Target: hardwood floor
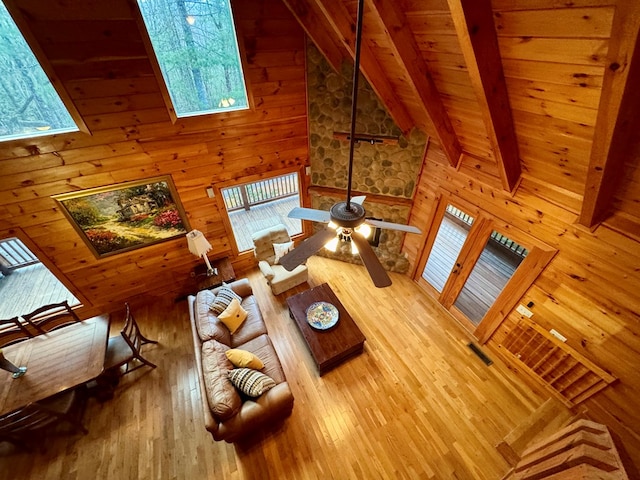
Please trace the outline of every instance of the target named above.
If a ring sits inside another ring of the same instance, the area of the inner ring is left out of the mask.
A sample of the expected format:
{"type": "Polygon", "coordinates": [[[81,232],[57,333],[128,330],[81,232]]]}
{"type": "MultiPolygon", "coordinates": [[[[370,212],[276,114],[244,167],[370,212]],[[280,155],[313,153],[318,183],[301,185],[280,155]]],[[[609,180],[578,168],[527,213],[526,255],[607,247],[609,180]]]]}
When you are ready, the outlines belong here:
{"type": "MultiPolygon", "coordinates": [[[[0,479],[184,479],[350,479],[354,478],[499,479],[509,468],[493,446],[545,400],[514,378],[497,357],[489,368],[469,350],[467,334],[406,276],[392,273],[393,286],[385,289],[375,289],[363,267],[314,256],[308,261],[310,287],[327,281],[367,337],[364,353],[320,377],[302,339],[286,308],[286,297],[305,288],[300,286],[275,298],[257,270],[248,274],[295,397],[293,415],[271,433],[257,433],[252,442],[239,445],[214,442],[202,426],[200,397],[195,373],[186,302],[167,299],[135,307],[134,312],[144,334],[161,342],[145,350],[147,357],[159,368],[138,370],[123,379],[113,399],[102,404],[90,399],[84,421],[89,435],[57,436],[47,442],[47,453],[26,454],[0,443],[0,479]]],[[[113,333],[120,327],[114,319],[113,333]]]]}

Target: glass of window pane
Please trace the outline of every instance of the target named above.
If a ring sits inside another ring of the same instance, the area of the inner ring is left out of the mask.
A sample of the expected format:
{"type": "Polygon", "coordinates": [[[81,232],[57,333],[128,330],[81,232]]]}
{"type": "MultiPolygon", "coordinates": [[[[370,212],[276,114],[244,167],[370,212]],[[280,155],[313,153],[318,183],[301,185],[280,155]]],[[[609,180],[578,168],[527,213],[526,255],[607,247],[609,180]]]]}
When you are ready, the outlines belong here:
{"type": "Polygon", "coordinates": [[[302,233],[302,224],[300,220],[289,218],[288,213],[295,207],[300,207],[298,173],[290,174],[268,178],[255,182],[237,185],[221,189],[221,194],[223,198],[239,251],[247,251],[253,248],[252,234],[260,230],[279,224],[285,225],[290,236],[302,233]]]}
{"type": "Polygon", "coordinates": [[[0,61],[1,83],[0,94],[0,141],[11,140],[79,130],[76,125],[6,8],[0,1],[0,61]]]}
{"type": "Polygon", "coordinates": [[[475,325],[478,325],[516,270],[528,253],[525,248],[497,232],[493,231],[454,305],[458,309],[475,325]]]}
{"type": "Polygon", "coordinates": [[[248,101],[231,8],[228,0],[138,0],[138,4],[177,116],[182,117],[248,108],[248,101]]]}
{"type": "Polygon", "coordinates": [[[471,228],[474,218],[452,205],[448,205],[441,223],[433,246],[422,274],[422,277],[434,287],[438,292],[442,291],[471,228]]]}

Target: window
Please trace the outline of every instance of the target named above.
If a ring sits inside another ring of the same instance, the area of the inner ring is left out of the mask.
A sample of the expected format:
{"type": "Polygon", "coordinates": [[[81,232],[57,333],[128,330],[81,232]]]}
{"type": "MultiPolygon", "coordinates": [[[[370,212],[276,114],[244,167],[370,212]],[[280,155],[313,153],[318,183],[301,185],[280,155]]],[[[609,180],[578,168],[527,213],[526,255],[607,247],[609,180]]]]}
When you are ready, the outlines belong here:
{"type": "Polygon", "coordinates": [[[139,7],[176,114],[181,117],[243,109],[248,108],[248,101],[231,9],[229,0],[138,0],[139,7]]]}
{"type": "Polygon", "coordinates": [[[45,304],[68,301],[71,306],[79,305],[80,301],[65,286],[37,257],[18,237],[4,237],[0,236],[0,296],[3,300],[0,304],[0,318],[9,318],[28,313],[45,304]]]}
{"type": "Polygon", "coordinates": [[[288,217],[288,213],[295,207],[300,206],[298,173],[292,173],[248,183],[222,188],[221,193],[233,231],[239,253],[253,248],[252,234],[260,230],[280,224],[285,225],[290,236],[302,233],[302,221],[288,217]]]}
{"type": "Polygon", "coordinates": [[[10,15],[3,2],[0,2],[0,73],[0,141],[10,140],[64,132],[77,131],[78,128],[10,15]]]}

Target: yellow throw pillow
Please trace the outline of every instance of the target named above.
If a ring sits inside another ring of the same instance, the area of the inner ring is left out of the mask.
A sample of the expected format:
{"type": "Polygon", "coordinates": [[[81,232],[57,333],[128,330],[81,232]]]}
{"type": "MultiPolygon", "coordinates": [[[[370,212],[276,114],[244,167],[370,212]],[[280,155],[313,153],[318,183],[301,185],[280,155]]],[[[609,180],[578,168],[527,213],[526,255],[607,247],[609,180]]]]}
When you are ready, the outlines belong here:
{"type": "Polygon", "coordinates": [[[228,349],[225,353],[230,362],[236,367],[241,368],[249,368],[257,370],[264,368],[264,365],[260,358],[248,351],[240,349],[228,349]]]}
{"type": "Polygon", "coordinates": [[[229,305],[223,312],[218,315],[218,319],[228,328],[231,334],[232,334],[237,330],[247,317],[248,313],[243,309],[238,300],[234,298],[229,305]]]}

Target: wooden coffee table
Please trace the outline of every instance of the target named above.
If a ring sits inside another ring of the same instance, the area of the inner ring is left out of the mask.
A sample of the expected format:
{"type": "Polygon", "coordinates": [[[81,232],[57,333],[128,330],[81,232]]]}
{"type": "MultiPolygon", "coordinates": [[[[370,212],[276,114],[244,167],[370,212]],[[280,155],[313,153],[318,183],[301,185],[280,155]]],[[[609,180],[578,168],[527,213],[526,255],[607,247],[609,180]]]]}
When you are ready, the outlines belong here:
{"type": "Polygon", "coordinates": [[[287,302],[291,318],[296,322],[318,368],[320,376],[352,356],[360,354],[363,350],[365,338],[360,330],[328,284],[324,283],[319,286],[288,298],[287,302]],[[336,325],[326,330],[320,330],[313,327],[307,322],[306,309],[315,302],[327,302],[335,306],[339,313],[339,319],[336,325]]]}

